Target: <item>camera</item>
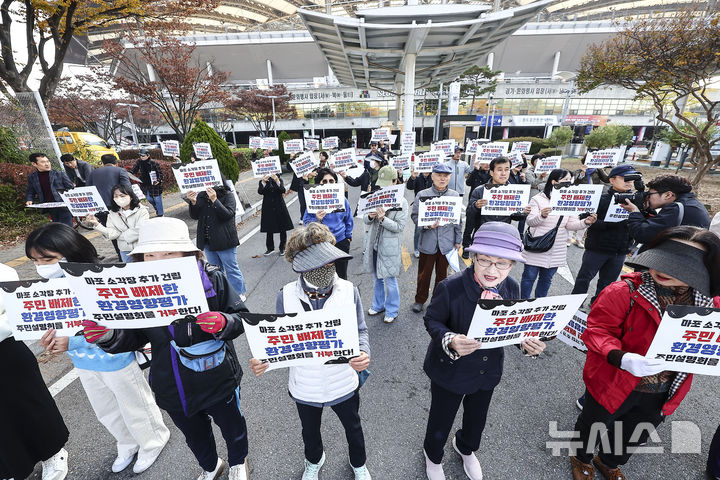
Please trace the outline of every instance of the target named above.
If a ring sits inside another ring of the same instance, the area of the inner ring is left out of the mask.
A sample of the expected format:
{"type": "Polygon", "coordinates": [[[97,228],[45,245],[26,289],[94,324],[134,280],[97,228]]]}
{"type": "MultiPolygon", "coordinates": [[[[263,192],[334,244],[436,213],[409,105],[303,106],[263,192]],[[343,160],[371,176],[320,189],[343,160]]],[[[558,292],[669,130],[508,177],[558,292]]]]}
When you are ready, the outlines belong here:
{"type": "Polygon", "coordinates": [[[625,204],[627,200],[636,205],[641,211],[644,207],[644,201],[647,195],[645,191],[645,185],[642,179],[642,174],[632,174],[624,177],[624,181],[633,181],[636,192],[622,193],[616,193],[614,196],[614,204],[625,204]]]}

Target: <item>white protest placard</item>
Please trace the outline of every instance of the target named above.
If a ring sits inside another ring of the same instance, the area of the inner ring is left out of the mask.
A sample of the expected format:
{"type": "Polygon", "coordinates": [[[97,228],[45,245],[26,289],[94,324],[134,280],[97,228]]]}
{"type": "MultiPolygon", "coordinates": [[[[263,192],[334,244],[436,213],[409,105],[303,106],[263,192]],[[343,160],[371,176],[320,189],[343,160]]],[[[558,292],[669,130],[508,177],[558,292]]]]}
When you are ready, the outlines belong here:
{"type": "Polygon", "coordinates": [[[448,139],[432,143],[430,151],[439,151],[443,152],[446,156],[451,156],[453,155],[456,142],[454,139],[448,139]]]}
{"type": "Polygon", "coordinates": [[[413,171],[419,173],[425,173],[432,172],[432,170],[435,165],[444,161],[445,156],[443,152],[439,151],[431,151],[433,152],[428,152],[417,155],[415,155],[415,159],[413,167],[413,171]]]}
{"type": "Polygon", "coordinates": [[[26,205],[26,208],[34,208],[38,209],[53,208],[67,208],[67,205],[63,202],[45,202],[47,203],[34,204],[26,205]]]}
{"type": "Polygon", "coordinates": [[[222,179],[217,159],[197,161],[193,163],[185,164],[176,163],[172,165],[173,173],[181,193],[186,193],[191,191],[200,192],[205,191],[207,187],[222,185],[222,179]]]}
{"type": "Polygon", "coordinates": [[[629,218],[629,212],[622,208],[622,206],[611,201],[610,205],[609,205],[605,216],[603,221],[609,223],[615,223],[623,221],[629,218]]]}
{"type": "Polygon", "coordinates": [[[720,376],[720,309],[678,305],[668,305],[645,357],[651,359],[664,360],[667,370],[672,371],[715,376],[720,376]]]}
{"type": "Polygon", "coordinates": [[[482,195],[482,199],[488,200],[488,205],[482,207],[482,215],[507,216],[517,213],[523,212],[525,208],[529,203],[531,185],[527,184],[510,184],[502,186],[494,186],[490,188],[488,184],[483,186],[482,195]]]}
{"type": "Polygon", "coordinates": [[[302,177],[302,176],[311,172],[319,166],[319,161],[311,151],[310,152],[306,152],[298,156],[292,161],[291,160],[290,165],[297,177],[302,177]]]}
{"type": "Polygon", "coordinates": [[[474,162],[482,164],[489,164],[494,159],[498,157],[504,156],[508,153],[509,143],[507,142],[494,142],[492,143],[486,143],[478,146],[476,149],[474,162]]]}
{"type": "Polygon", "coordinates": [[[448,224],[460,224],[463,212],[462,197],[458,196],[437,196],[433,197],[419,198],[418,221],[417,225],[420,227],[433,225],[437,220],[440,226],[448,224]]]}
{"type": "Polygon", "coordinates": [[[478,301],[467,336],[482,342],[481,349],[491,349],[520,343],[529,338],[536,338],[540,339],[554,337],[566,327],[586,298],[586,294],[577,294],[541,298],[526,300],[496,300],[482,299],[478,301]]]}
{"type": "Polygon", "coordinates": [[[280,158],[279,156],[270,156],[266,157],[263,157],[251,162],[254,178],[261,178],[267,175],[278,174],[282,173],[280,158]]]}
{"type": "Polygon", "coordinates": [[[322,147],[325,151],[326,150],[337,148],[339,147],[339,137],[335,136],[332,137],[322,138],[322,147]]]}
{"type": "Polygon", "coordinates": [[[261,147],[262,142],[262,138],[257,136],[254,136],[249,138],[249,148],[252,149],[257,149],[261,147]]]}
{"type": "Polygon", "coordinates": [[[245,208],[240,200],[238,195],[233,180],[227,179],[225,183],[228,188],[233,195],[235,199],[235,217],[236,223],[240,223],[242,215],[245,213],[245,208]]]}
{"type": "Polygon", "coordinates": [[[168,140],[160,142],[161,149],[164,156],[175,157],[179,157],[180,153],[180,145],[178,141],[174,140],[168,140]]]}
{"type": "Polygon", "coordinates": [[[374,213],[379,206],[387,211],[400,208],[402,203],[402,199],[405,193],[405,184],[391,185],[382,189],[373,192],[361,194],[357,208],[357,216],[364,216],[366,213],[374,213]]]}
{"type": "Polygon", "coordinates": [[[73,336],[77,331],[82,330],[81,320],[87,318],[66,278],[56,278],[54,279],[29,280],[6,282],[0,283],[0,291],[13,334],[16,340],[33,340],[40,339],[45,332],[51,328],[56,329],[59,336],[73,336]]]}
{"type": "Polygon", "coordinates": [[[132,184],[131,188],[139,200],[145,199],[146,198],[139,185],[137,184],[132,184]]]}
{"type": "Polygon", "coordinates": [[[603,185],[577,185],[558,189],[553,187],[550,199],[550,205],[553,215],[578,215],[586,212],[591,213],[596,212],[603,192],[603,185]]]}
{"type": "Polygon", "coordinates": [[[467,154],[474,154],[477,150],[480,144],[480,140],[476,139],[468,139],[466,143],[466,149],[465,149],[467,154]]]}
{"type": "Polygon", "coordinates": [[[562,157],[560,156],[549,156],[551,157],[538,158],[535,165],[534,172],[537,174],[548,172],[551,172],[552,170],[560,168],[562,157]]]}
{"type": "Polygon", "coordinates": [[[315,138],[305,138],[304,141],[304,148],[309,151],[315,151],[319,150],[320,144],[319,140],[315,138]]]}
{"type": "Polygon", "coordinates": [[[330,365],[347,363],[350,359],[360,354],[356,313],[353,308],[325,308],[317,310],[286,315],[268,314],[260,314],[241,312],[247,340],[253,357],[269,364],[269,370],[286,367],[330,365]]]}
{"type": "Polygon", "coordinates": [[[333,166],[333,170],[336,172],[344,171],[353,167],[357,165],[355,150],[352,148],[347,148],[339,151],[332,155],[329,162],[333,166]]]}
{"type": "Polygon", "coordinates": [[[516,168],[516,167],[524,165],[525,163],[521,153],[515,152],[511,152],[507,155],[511,162],[511,168],[516,168]]]}
{"type": "Polygon", "coordinates": [[[306,203],[306,211],[311,214],[316,214],[321,211],[325,211],[326,213],[341,212],[345,211],[344,185],[339,183],[334,184],[316,185],[304,185],[304,192],[306,203]]]}
{"type": "Polygon", "coordinates": [[[395,143],[397,139],[398,135],[394,134],[390,134],[389,136],[388,145],[390,147],[395,144],[395,143]]]}
{"type": "Polygon", "coordinates": [[[355,179],[359,179],[366,171],[363,166],[357,165],[353,167],[348,169],[344,172],[346,176],[355,179]]]}
{"type": "Polygon", "coordinates": [[[260,148],[264,150],[277,150],[279,147],[278,137],[262,137],[261,139],[261,143],[260,148]]]}
{"type": "Polygon", "coordinates": [[[371,141],[381,141],[379,140],[390,141],[390,128],[384,127],[383,128],[373,129],[372,132],[371,141]]]}
{"type": "Polygon", "coordinates": [[[559,332],[557,338],[564,343],[585,353],[587,349],[581,337],[587,327],[587,314],[579,310],[578,310],[562,331],[559,332]]]}
{"type": "Polygon", "coordinates": [[[292,140],[287,140],[283,142],[284,154],[300,153],[304,151],[304,143],[302,139],[294,139],[292,140]]]}
{"type": "Polygon", "coordinates": [[[75,292],[87,318],[111,329],[146,328],[169,325],[173,321],[189,315],[195,316],[209,310],[196,258],[192,256],[172,259],[122,264],[103,264],[61,263],[71,289],[75,292]]]}
{"type": "Polygon", "coordinates": [[[614,148],[610,149],[607,149],[588,152],[584,163],[587,168],[602,168],[608,166],[613,166],[617,165],[624,153],[623,149],[619,148],[614,148]]]}
{"type": "Polygon", "coordinates": [[[411,159],[412,153],[403,153],[405,154],[394,156],[389,158],[389,164],[397,170],[405,170],[411,168],[411,159]]]}
{"type": "Polygon", "coordinates": [[[532,143],[533,142],[527,141],[522,141],[520,142],[513,142],[511,152],[523,153],[525,154],[529,153],[532,143]]]}
{"type": "Polygon", "coordinates": [[[83,187],[78,187],[59,194],[73,217],[83,217],[89,214],[93,214],[108,210],[100,194],[95,186],[87,186],[83,187]]]}
{"type": "Polygon", "coordinates": [[[200,160],[208,159],[213,158],[211,147],[209,143],[199,142],[197,143],[193,143],[193,147],[196,158],[200,160]]]}
{"type": "Polygon", "coordinates": [[[416,145],[416,134],[415,130],[410,132],[402,132],[401,137],[401,150],[403,154],[408,153],[414,153],[416,145]]]}

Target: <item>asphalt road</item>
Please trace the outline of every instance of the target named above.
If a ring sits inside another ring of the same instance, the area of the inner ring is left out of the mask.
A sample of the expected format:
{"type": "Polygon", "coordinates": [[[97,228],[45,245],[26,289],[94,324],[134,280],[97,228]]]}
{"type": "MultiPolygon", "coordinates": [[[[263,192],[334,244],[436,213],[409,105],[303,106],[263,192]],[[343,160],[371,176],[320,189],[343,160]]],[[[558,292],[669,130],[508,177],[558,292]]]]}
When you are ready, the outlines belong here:
{"type": "MultiPolygon", "coordinates": [[[[523,357],[515,348],[507,348],[503,380],[496,389],[478,456],[488,480],[572,479],[566,450],[559,456],[553,456],[549,445],[553,421],[559,431],[572,429],[578,413],[574,401],[584,388],[581,377],[584,355],[555,340],[538,360],[523,357]]],[[[385,325],[381,316],[367,318],[372,349],[371,374],[361,391],[361,412],[367,447],[369,469],[375,480],[425,479],[422,444],[429,406],[429,381],[421,368],[429,338],[423,326],[422,315],[410,312],[415,290],[417,261],[412,255],[412,224],[404,232],[405,268],[401,276],[401,313],[395,324],[385,325]]],[[[247,369],[241,385],[242,407],[248,423],[250,452],[248,459],[252,480],[300,479],[303,471],[303,448],[295,406],[287,393],[287,370],[272,371],[257,379],[247,369]]],[[[70,454],[70,479],[194,479],[201,472],[178,429],[163,415],[171,433],[170,441],[153,467],[141,475],[133,475],[131,468],[116,475],[109,470],[116,454],[112,438],[97,420],[77,379],[56,393],[55,399],[72,434],[66,447],[70,454]]],[[[678,411],[658,429],[663,454],[637,454],[624,469],[629,479],[702,479],[710,440],[719,421],[718,380],[712,377],[696,377],[692,390],[678,411]],[[671,453],[679,451],[694,451],[700,453],[671,453]]],[[[288,263],[277,254],[264,258],[265,234],[251,234],[260,223],[257,215],[239,226],[239,236],[246,240],[238,250],[239,262],[249,288],[247,305],[253,312],[274,312],[276,292],[295,277],[288,263]]],[[[352,479],[343,430],[335,415],[328,408],[322,425],[327,461],[320,473],[321,480],[352,479]]],[[[358,286],[367,311],[372,294],[372,275],[361,273],[363,228],[361,221],[354,228],[348,279],[358,286]]],[[[569,272],[554,277],[550,295],[567,294],[581,262],[582,250],[573,246],[568,249],[569,272]]],[[[64,354],[40,364],[49,386],[53,386],[73,368],[64,354]]],[[[36,277],[32,263],[18,259],[24,253],[21,246],[0,252],[0,260],[14,264],[22,278],[36,277]]],[[[459,458],[448,442],[444,464],[447,479],[466,479],[459,458]]],[[[251,354],[242,335],[235,343],[242,365],[247,366],[251,354]]],[[[187,220],[194,235],[195,221],[191,221],[184,206],[169,209],[169,214],[187,220]]],[[[113,258],[110,243],[99,237],[92,238],[102,254],[113,258]]],[[[223,440],[216,428],[220,456],[227,456],[223,440]]],[[[299,219],[298,203],[289,206],[292,218],[299,219]]],[[[510,274],[518,281],[523,267],[517,265],[510,274]]],[[[252,197],[255,183],[250,179],[244,183],[252,197]]],[[[166,197],[169,206],[179,201],[177,194],[166,197]]],[[[39,464],[31,478],[41,479],[39,464]]],[[[357,200],[357,189],[352,189],[351,204],[357,200]]]]}

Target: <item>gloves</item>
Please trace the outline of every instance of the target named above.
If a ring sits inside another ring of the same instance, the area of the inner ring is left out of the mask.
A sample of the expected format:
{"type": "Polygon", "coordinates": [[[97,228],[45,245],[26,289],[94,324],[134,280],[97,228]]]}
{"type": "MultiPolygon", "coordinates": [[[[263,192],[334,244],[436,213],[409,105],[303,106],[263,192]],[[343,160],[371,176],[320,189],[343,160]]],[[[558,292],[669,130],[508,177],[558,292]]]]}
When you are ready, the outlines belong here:
{"type": "Polygon", "coordinates": [[[82,321],[83,330],[83,334],[86,340],[90,343],[95,343],[99,341],[103,337],[111,331],[106,327],[99,325],[94,321],[89,320],[82,321]]]}
{"type": "Polygon", "coordinates": [[[664,361],[647,358],[635,353],[625,353],[622,357],[621,364],[621,368],[627,371],[637,377],[641,377],[654,375],[663,371],[666,369],[664,361]]]}
{"type": "Polygon", "coordinates": [[[196,323],[203,332],[214,334],[221,332],[226,327],[226,320],[224,314],[220,312],[207,312],[197,315],[195,324],[196,323]]]}

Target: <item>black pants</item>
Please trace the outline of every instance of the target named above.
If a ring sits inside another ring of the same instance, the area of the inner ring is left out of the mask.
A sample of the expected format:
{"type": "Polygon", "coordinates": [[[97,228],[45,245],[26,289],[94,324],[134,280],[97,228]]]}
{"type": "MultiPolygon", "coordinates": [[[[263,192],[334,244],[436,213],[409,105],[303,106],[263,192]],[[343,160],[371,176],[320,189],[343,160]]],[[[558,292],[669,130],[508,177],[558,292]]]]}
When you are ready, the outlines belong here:
{"type": "Polygon", "coordinates": [[[304,195],[304,189],[301,189],[301,190],[297,192],[299,205],[300,209],[300,221],[303,221],[303,218],[306,211],[306,203],[304,195]]]}
{"type": "MultiPolygon", "coordinates": [[[[340,260],[333,262],[335,263],[337,275],[342,279],[347,280],[347,276],[348,264],[349,260],[345,259],[346,260],[340,260]]],[[[335,245],[338,248],[344,252],[349,254],[350,248],[350,240],[346,238],[335,245]]]]}
{"type": "Polygon", "coordinates": [[[480,390],[468,395],[458,394],[447,390],[431,381],[431,404],[424,442],[424,449],[429,459],[434,463],[438,464],[442,462],[444,448],[461,402],[463,406],[463,416],[461,429],[457,431],[455,437],[457,446],[461,453],[468,455],[479,449],[482,434],[485,427],[487,414],[494,390],[480,390]]]}
{"type": "Polygon", "coordinates": [[[707,466],[707,471],[715,478],[720,477],[720,425],[716,431],[711,442],[708,455],[707,466]]]}
{"type": "Polygon", "coordinates": [[[580,433],[580,441],[583,447],[575,454],[576,458],[584,463],[589,464],[593,457],[597,441],[602,438],[599,457],[603,464],[612,469],[625,464],[632,455],[632,451],[628,452],[628,447],[636,447],[646,441],[649,435],[648,429],[643,429],[639,437],[630,442],[637,426],[642,423],[648,423],[655,427],[663,421],[662,408],[668,393],[646,393],[633,391],[621,405],[616,412],[611,414],[586,391],[583,409],[576,422],[574,430],[580,433]],[[602,436],[594,434],[591,442],[591,430],[594,424],[607,426],[607,434],[602,436]],[[613,451],[616,434],[620,439],[621,451],[613,451]],[[618,427],[622,428],[620,432],[615,431],[618,427]]]}
{"type": "Polygon", "coordinates": [[[599,252],[586,249],[583,255],[581,266],[576,278],[575,285],[572,291],[572,294],[587,293],[590,282],[595,275],[599,273],[595,294],[591,301],[591,304],[601,291],[612,282],[616,281],[622,270],[623,264],[626,258],[626,254],[619,254],[599,252]]]}
{"type": "Polygon", "coordinates": [[[476,215],[468,210],[466,214],[466,221],[464,230],[463,234],[462,245],[464,249],[472,245],[473,241],[473,236],[475,229],[476,219],[476,215]]]}
{"type": "MultiPolygon", "coordinates": [[[[359,394],[357,390],[351,398],[330,407],[335,412],[344,428],[349,450],[350,463],[354,467],[360,467],[366,464],[366,454],[364,438],[359,413],[359,394]]],[[[316,464],[321,460],[323,452],[323,446],[321,434],[321,420],[323,408],[306,405],[296,402],[298,412],[302,427],[302,434],[305,458],[310,462],[316,464]]]]}
{"type": "MultiPolygon", "coordinates": [[[[98,212],[95,216],[101,225],[106,226],[109,213],[110,212],[105,211],[101,212],[98,212]]],[[[116,239],[110,241],[114,248],[119,259],[122,261],[122,256],[121,258],[119,247],[116,239]]]]}
{"type": "MultiPolygon", "coordinates": [[[[267,250],[274,250],[274,233],[268,232],[266,235],[266,244],[267,250]]],[[[284,231],[279,232],[280,238],[279,250],[284,251],[286,243],[287,237],[287,233],[284,231]]]]}
{"type": "Polygon", "coordinates": [[[523,237],[526,223],[526,218],[528,217],[524,217],[518,221],[518,230],[521,237],[522,238],[523,237]]]}
{"type": "Polygon", "coordinates": [[[183,432],[187,444],[202,468],[206,471],[211,471],[215,469],[218,459],[215,441],[211,425],[211,418],[220,429],[226,442],[228,453],[228,461],[231,466],[243,464],[248,453],[248,444],[246,422],[239,405],[239,394],[235,393],[226,400],[206,408],[188,418],[182,411],[167,411],[175,424],[183,432]]]}

